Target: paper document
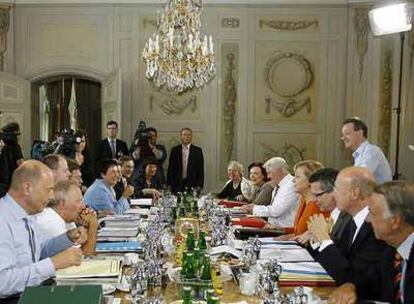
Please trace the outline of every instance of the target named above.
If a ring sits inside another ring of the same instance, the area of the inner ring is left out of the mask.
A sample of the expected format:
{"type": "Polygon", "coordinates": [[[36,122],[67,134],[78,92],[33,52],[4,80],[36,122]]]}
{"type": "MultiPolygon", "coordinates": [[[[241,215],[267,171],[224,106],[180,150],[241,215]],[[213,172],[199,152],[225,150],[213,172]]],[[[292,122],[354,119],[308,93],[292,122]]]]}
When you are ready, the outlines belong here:
{"type": "Polygon", "coordinates": [[[58,279],[80,278],[97,277],[112,277],[119,276],[121,272],[121,265],[120,261],[116,260],[90,260],[88,261],[83,261],[80,266],[75,266],[60,270],[56,271],[56,278],[58,279]]]}
{"type": "Polygon", "coordinates": [[[216,255],[228,253],[239,259],[242,257],[242,252],[231,247],[227,245],[223,245],[219,246],[211,248],[210,254],[211,256],[216,255]]]}
{"type": "Polygon", "coordinates": [[[150,198],[143,198],[139,199],[131,199],[131,206],[152,206],[152,199],[150,198]]]}
{"type": "Polygon", "coordinates": [[[280,262],[310,262],[314,261],[313,257],[309,254],[307,250],[302,248],[298,249],[282,248],[283,249],[277,248],[278,249],[273,248],[269,249],[263,248],[265,249],[261,249],[260,254],[260,259],[276,259],[280,262]]]}

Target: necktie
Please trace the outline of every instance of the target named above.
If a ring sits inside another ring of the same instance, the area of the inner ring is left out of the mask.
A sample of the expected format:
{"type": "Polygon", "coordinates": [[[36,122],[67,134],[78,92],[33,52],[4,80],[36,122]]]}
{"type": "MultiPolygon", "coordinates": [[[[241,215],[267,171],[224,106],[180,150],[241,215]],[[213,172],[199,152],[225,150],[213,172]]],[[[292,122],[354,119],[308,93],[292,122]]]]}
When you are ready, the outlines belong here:
{"type": "Polygon", "coordinates": [[[28,218],[24,218],[27,230],[28,230],[29,238],[29,242],[31,253],[33,263],[34,262],[36,262],[36,250],[34,238],[34,232],[31,226],[31,224],[28,218]]]}
{"type": "Polygon", "coordinates": [[[116,158],[116,145],[115,140],[112,139],[111,142],[112,158],[116,158]]]}
{"type": "Polygon", "coordinates": [[[350,249],[352,245],[354,237],[357,227],[353,219],[352,218],[349,222],[348,227],[348,249],[350,249]]]}
{"type": "Polygon", "coordinates": [[[402,259],[401,255],[397,252],[395,255],[394,264],[393,263],[393,268],[395,272],[394,283],[394,296],[395,302],[396,304],[400,304],[401,302],[401,290],[400,286],[402,277],[402,259]]]}

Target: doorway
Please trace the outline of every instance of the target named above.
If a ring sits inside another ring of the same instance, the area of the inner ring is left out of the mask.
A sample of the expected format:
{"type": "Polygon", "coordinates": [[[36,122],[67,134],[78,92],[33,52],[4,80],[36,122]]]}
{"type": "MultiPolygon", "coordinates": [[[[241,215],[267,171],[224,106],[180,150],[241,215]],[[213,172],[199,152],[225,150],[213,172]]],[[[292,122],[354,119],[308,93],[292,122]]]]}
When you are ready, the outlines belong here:
{"type": "Polygon", "coordinates": [[[55,135],[63,129],[84,130],[87,134],[87,147],[91,155],[93,161],[96,153],[95,149],[101,139],[101,117],[102,113],[101,100],[101,83],[95,80],[77,75],[61,75],[42,79],[32,84],[32,139],[39,139],[51,142],[55,139],[55,135]]]}

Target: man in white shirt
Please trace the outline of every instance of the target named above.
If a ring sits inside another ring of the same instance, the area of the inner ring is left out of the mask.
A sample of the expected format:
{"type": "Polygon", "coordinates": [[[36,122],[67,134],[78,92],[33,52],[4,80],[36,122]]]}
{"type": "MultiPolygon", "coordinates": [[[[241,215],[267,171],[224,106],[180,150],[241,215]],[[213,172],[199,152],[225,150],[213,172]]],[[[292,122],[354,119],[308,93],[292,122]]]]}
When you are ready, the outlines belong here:
{"type": "Polygon", "coordinates": [[[264,165],[269,178],[275,187],[272,193],[272,200],[270,206],[265,206],[250,204],[242,207],[247,213],[251,213],[256,216],[263,217],[268,217],[268,223],[278,228],[291,227],[294,225],[294,219],[299,205],[300,199],[299,195],[296,193],[293,181],[293,177],[289,172],[289,168],[287,163],[283,158],[277,157],[273,157],[267,161],[264,165]]]}
{"type": "Polygon", "coordinates": [[[371,170],[375,177],[377,185],[392,180],[392,173],[390,165],[381,149],[379,147],[369,143],[367,139],[368,128],[362,120],[356,117],[346,119],[343,123],[341,139],[344,141],[345,147],[353,150],[354,166],[365,167],[371,170]]]}
{"type": "Polygon", "coordinates": [[[315,258],[335,280],[336,284],[342,284],[348,282],[355,284],[359,295],[361,299],[378,299],[378,294],[376,289],[379,283],[377,272],[383,254],[386,248],[384,243],[376,239],[371,224],[366,221],[369,212],[367,203],[372,194],[375,183],[374,177],[370,170],[366,168],[356,167],[350,167],[342,170],[339,174],[335,182],[335,187],[334,194],[338,209],[351,215],[352,219],[348,223],[345,228],[342,237],[334,241],[330,238],[329,233],[326,229],[320,230],[320,226],[309,224],[308,228],[311,232],[321,244],[316,253],[315,258]]]}
{"type": "Polygon", "coordinates": [[[54,237],[66,232],[69,229],[73,228],[73,222],[77,220],[81,213],[84,207],[82,193],[76,182],[70,181],[60,181],[54,187],[54,199],[48,206],[44,211],[34,216],[36,222],[49,236],[54,237]]]}

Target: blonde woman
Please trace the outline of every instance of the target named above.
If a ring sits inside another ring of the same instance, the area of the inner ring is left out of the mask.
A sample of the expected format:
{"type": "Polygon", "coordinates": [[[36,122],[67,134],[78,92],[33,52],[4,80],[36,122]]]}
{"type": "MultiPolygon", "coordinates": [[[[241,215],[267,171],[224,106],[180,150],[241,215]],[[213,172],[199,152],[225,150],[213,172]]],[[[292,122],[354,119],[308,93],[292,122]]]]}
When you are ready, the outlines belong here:
{"type": "Polygon", "coordinates": [[[242,201],[246,199],[243,193],[246,193],[247,190],[248,192],[249,184],[248,180],[243,177],[244,170],[243,165],[236,161],[230,161],[230,162],[227,168],[227,174],[229,179],[224,186],[221,191],[217,194],[217,198],[231,200],[242,201]]]}

